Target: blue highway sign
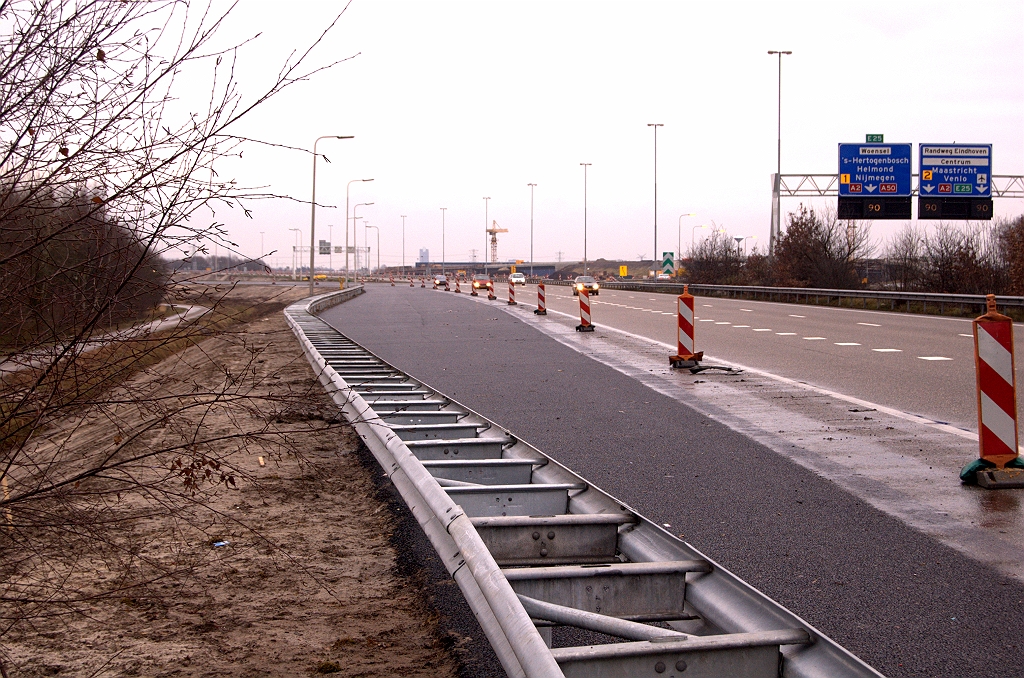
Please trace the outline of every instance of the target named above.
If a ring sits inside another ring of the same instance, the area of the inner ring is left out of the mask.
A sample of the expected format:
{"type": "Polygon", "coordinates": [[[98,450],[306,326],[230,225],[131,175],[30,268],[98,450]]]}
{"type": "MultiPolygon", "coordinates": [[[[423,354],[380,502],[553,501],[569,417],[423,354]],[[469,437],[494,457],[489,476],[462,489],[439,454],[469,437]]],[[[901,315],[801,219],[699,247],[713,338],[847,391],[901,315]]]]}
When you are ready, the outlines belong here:
{"type": "Polygon", "coordinates": [[[839,195],[846,197],[893,197],[910,196],[912,192],[912,165],[911,160],[912,144],[856,143],[839,144],[839,195]]]}
{"type": "Polygon", "coordinates": [[[919,168],[921,173],[920,188],[920,196],[953,197],[990,197],[992,148],[992,144],[920,144],[919,168]]]}

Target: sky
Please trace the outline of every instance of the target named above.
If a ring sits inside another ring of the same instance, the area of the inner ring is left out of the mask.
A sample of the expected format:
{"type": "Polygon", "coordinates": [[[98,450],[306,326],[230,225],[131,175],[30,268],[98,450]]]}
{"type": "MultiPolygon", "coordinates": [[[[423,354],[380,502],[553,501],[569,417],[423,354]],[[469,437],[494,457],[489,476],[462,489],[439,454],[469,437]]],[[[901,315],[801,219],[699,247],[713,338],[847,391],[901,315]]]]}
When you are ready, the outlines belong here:
{"type": "MultiPolygon", "coordinates": [[[[354,0],[312,57],[314,64],[354,57],[270,100],[234,131],[274,143],[310,149],[318,135],[352,135],[354,140],[322,140],[317,149],[331,161],[317,164],[316,237],[343,246],[347,181],[373,177],[374,182],[351,184],[351,204],[374,202],[359,208],[354,233],[362,247],[367,232],[376,264],[378,229],[381,265],[413,264],[421,247],[437,262],[443,255],[448,262],[482,257],[489,219],[510,232],[499,234],[498,260],[531,259],[531,182],[534,188],[532,241],[534,261],[580,260],[584,247],[584,203],[588,258],[635,259],[654,253],[655,123],[664,124],[657,131],[657,252],[685,250],[712,225],[765,249],[771,214],[771,175],[776,168],[779,60],[767,50],[791,50],[782,60],[782,174],[836,173],[839,142],[863,142],[865,133],[884,133],[886,142],[914,143],[915,172],[918,143],[993,143],[993,175],[1024,173],[1024,1],[844,3],[836,2],[659,2],[354,0]]],[[[257,202],[251,220],[234,213],[218,215],[245,256],[273,252],[267,261],[288,266],[297,235],[309,245],[312,164],[310,154],[252,145],[240,161],[224,161],[217,173],[297,199],[257,202]]],[[[341,2],[241,0],[217,38],[222,45],[259,33],[239,54],[238,81],[244,96],[255,96],[291,52],[312,42],[342,8],[341,2]]],[[[907,222],[871,222],[872,238],[881,244],[907,222]]],[[[996,199],[996,216],[1024,214],[1024,200],[996,199]]],[[[786,198],[783,213],[797,209],[800,199],[786,198]]],[[[835,199],[805,201],[820,210],[835,199]]],[[[335,269],[344,266],[341,254],[330,257],[335,269]]]]}

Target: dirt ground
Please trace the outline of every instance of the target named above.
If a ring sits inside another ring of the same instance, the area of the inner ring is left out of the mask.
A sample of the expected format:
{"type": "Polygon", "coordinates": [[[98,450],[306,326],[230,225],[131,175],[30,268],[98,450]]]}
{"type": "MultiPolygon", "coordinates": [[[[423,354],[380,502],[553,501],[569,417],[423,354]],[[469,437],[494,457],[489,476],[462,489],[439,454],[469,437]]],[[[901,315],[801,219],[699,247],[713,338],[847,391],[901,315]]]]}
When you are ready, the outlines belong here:
{"type": "MultiPolygon", "coordinates": [[[[359,450],[358,440],[323,392],[278,310],[182,351],[140,374],[129,389],[164,388],[171,391],[200,383],[213,390],[242,373],[251,379],[250,398],[206,407],[201,424],[206,433],[266,430],[287,431],[287,445],[223,450],[240,474],[236,489],[225,486],[204,495],[201,505],[172,517],[156,515],[136,527],[143,554],[153,559],[183,558],[192,564],[186,575],[169,577],[111,598],[100,597],[72,613],[0,627],[0,659],[9,678],[48,676],[295,676],[331,674],[341,676],[456,676],[459,672],[450,637],[443,633],[416,573],[397,565],[399,556],[391,539],[394,517],[375,485],[377,470],[359,450]],[[289,394],[260,404],[260,397],[289,394]]],[[[109,409],[99,407],[74,424],[75,439],[102,441],[113,434],[109,409]]],[[[81,566],[68,583],[85,591],[114,573],[81,566]]],[[[239,295],[257,300],[262,293],[242,287],[239,295]]],[[[54,444],[69,433],[56,427],[50,437],[54,444]]],[[[289,290],[291,298],[301,298],[301,290],[289,290]]]]}

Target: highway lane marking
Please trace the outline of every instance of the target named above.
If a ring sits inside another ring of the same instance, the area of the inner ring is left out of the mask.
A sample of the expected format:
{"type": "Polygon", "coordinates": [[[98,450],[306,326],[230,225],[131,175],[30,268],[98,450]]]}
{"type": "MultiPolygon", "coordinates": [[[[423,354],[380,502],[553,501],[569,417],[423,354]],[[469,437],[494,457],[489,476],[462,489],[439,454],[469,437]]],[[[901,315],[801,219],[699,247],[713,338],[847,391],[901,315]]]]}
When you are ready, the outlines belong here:
{"type": "Polygon", "coordinates": [[[750,326],[748,325],[733,325],[734,328],[750,328],[750,326]]]}
{"type": "Polygon", "coordinates": [[[875,327],[880,327],[881,325],[873,323],[861,322],[856,323],[859,325],[875,327]]]}
{"type": "Polygon", "coordinates": [[[708,304],[704,304],[701,306],[706,307],[713,307],[712,305],[708,304]]]}
{"type": "MultiPolygon", "coordinates": [[[[872,409],[908,421],[920,424],[976,442],[978,438],[977,432],[960,428],[950,424],[838,392],[795,379],[781,376],[768,371],[721,359],[715,359],[722,364],[766,377],[782,383],[841,400],[858,406],[872,409]]],[[[676,350],[676,346],[611,326],[604,326],[602,329],[643,341],[659,345],[670,350],[676,350]]],[[[555,310],[549,309],[550,313],[575,320],[575,315],[555,310]]],[[[531,314],[524,319],[532,321],[539,327],[544,324],[537,318],[531,314]]],[[[561,342],[579,352],[580,347],[576,344],[564,341],[561,342]]],[[[513,307],[501,307],[503,311],[513,314],[513,307]]],[[[1024,445],[1020,445],[1020,452],[1024,455],[1024,445]]],[[[885,351],[901,351],[898,349],[881,349],[885,351]]],[[[523,306],[536,306],[524,302],[523,306]]],[[[557,339],[556,335],[548,335],[557,339]]],[[[706,359],[712,358],[706,355],[706,359]]]]}
{"type": "MultiPolygon", "coordinates": [[[[797,334],[794,332],[777,332],[776,334],[780,336],[792,336],[797,334]]],[[[759,330],[754,330],[757,331],[761,331],[759,330]]]]}
{"type": "Polygon", "coordinates": [[[973,335],[974,334],[966,334],[960,333],[959,336],[963,337],[974,338],[973,335]]]}
{"type": "Polygon", "coordinates": [[[938,356],[918,356],[918,359],[929,361],[952,361],[953,359],[948,357],[938,356]]]}
{"type": "Polygon", "coordinates": [[[753,312],[752,309],[742,309],[742,308],[738,310],[740,310],[744,312],[753,312]]]}
{"type": "MultiPolygon", "coordinates": [[[[908,421],[920,424],[976,442],[978,438],[977,432],[959,428],[950,424],[845,394],[808,383],[730,361],[716,358],[716,361],[728,366],[766,377],[782,383],[841,400],[861,407],[868,408],[908,421]]],[[[676,346],[611,326],[605,326],[601,329],[610,331],[639,340],[659,345],[670,350],[676,350],[676,346]]],[[[551,313],[575,320],[575,315],[549,309],[551,313]]],[[[570,342],[562,342],[578,351],[581,347],[570,342]]],[[[535,324],[542,325],[531,313],[527,320],[535,320],[535,324]]],[[[501,309],[511,314],[514,310],[510,307],[501,309]]],[[[881,349],[885,351],[899,351],[899,349],[881,349]]],[[[1024,455],[1024,444],[1019,448],[1024,455]]],[[[706,354],[705,359],[711,359],[706,354]]]]}
{"type": "Polygon", "coordinates": [[[902,352],[902,349],[886,348],[876,348],[872,351],[887,353],[902,352]]]}
{"type": "Polygon", "coordinates": [[[789,317],[800,318],[804,318],[807,317],[803,315],[789,314],[789,317]]]}
{"type": "Polygon", "coordinates": [[[716,322],[712,319],[700,319],[699,322],[716,322]]]}
{"type": "Polygon", "coordinates": [[[824,340],[827,338],[823,337],[813,336],[815,337],[803,337],[804,340],[816,341],[819,340],[824,340]]]}
{"type": "Polygon", "coordinates": [[[674,313],[666,312],[662,312],[662,315],[670,315],[668,316],[677,315],[674,313]]]}
{"type": "Polygon", "coordinates": [[[840,346],[858,346],[862,345],[860,343],[852,342],[836,342],[835,345],[840,346]]]}
{"type": "Polygon", "coordinates": [[[732,323],[725,321],[715,322],[716,325],[729,325],[732,323]]]}
{"type": "Polygon", "coordinates": [[[752,331],[759,332],[770,332],[773,331],[769,328],[756,328],[752,331]]]}

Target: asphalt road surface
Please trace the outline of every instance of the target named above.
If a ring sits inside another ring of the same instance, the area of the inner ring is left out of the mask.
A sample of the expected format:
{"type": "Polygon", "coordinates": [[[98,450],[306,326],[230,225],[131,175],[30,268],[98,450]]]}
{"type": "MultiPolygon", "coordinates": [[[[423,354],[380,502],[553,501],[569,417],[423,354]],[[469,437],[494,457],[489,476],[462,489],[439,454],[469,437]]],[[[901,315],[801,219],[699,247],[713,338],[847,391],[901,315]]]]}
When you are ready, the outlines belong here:
{"type": "MultiPolygon", "coordinates": [[[[695,298],[695,351],[705,351],[709,358],[726,360],[821,386],[835,391],[977,432],[977,408],[972,324],[966,319],[707,297],[695,298]]],[[[675,345],[676,297],[672,295],[605,289],[591,299],[593,323],[627,331],[675,345]]],[[[578,315],[578,300],[567,286],[547,286],[547,302],[550,309],[578,315]]],[[[1024,384],[1024,325],[1015,325],[1017,384],[1024,384]]],[[[519,293],[521,299],[535,303],[535,285],[519,293]]],[[[1018,400],[1018,421],[1024,421],[1024,397],[1018,400]]]]}
{"type": "MultiPolygon", "coordinates": [[[[1024,623],[1024,585],[890,516],[820,475],[633,378],[562,344],[494,305],[427,289],[370,285],[366,294],[322,313],[324,319],[389,362],[501,424],[656,521],[662,523],[889,676],[1024,676],[1019,630],[1024,623]]],[[[800,337],[822,335],[839,342],[858,338],[817,327],[735,321],[782,332],[799,326],[800,337]]],[[[752,315],[754,303],[736,302],[736,314],[752,315]]],[[[603,300],[623,304],[629,295],[619,298],[601,294],[603,300]]],[[[606,309],[598,305],[594,313],[599,324],[606,309]]],[[[796,305],[782,308],[811,317],[796,305]]],[[[658,298],[654,301],[632,306],[654,309],[658,298]]]]}

